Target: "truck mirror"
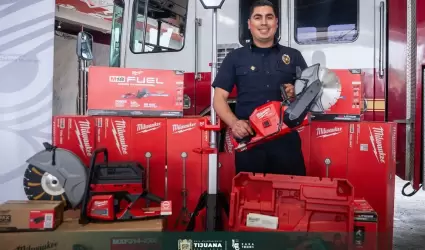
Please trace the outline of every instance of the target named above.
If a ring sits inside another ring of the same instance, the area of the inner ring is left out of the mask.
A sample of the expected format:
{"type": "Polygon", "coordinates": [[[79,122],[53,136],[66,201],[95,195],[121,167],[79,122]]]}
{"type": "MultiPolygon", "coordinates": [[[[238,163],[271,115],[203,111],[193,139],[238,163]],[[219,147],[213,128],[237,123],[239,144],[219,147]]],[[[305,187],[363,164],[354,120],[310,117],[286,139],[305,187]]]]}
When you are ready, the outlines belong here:
{"type": "Polygon", "coordinates": [[[93,39],[92,35],[84,31],[82,31],[78,33],[76,52],[79,59],[88,60],[93,60],[93,56],[92,49],[93,39]]]}

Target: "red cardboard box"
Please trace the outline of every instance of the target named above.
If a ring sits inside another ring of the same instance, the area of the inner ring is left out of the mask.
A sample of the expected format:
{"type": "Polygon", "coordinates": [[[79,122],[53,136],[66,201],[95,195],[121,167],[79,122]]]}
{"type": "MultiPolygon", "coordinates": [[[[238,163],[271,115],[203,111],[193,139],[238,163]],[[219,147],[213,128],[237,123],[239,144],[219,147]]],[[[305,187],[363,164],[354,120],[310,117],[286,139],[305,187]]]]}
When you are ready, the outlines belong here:
{"type": "Polygon", "coordinates": [[[306,170],[307,170],[307,176],[339,178],[346,178],[347,174],[347,156],[348,150],[347,145],[349,145],[349,123],[337,122],[312,122],[310,126],[311,135],[310,140],[310,158],[309,165],[306,170]],[[328,166],[325,162],[328,161],[328,166]]]}
{"type": "Polygon", "coordinates": [[[379,249],[391,249],[393,230],[394,204],[396,153],[396,126],[394,123],[374,122],[358,122],[354,123],[338,122],[318,122],[316,121],[311,124],[312,128],[311,141],[311,157],[309,169],[307,171],[307,175],[322,177],[326,176],[326,167],[325,160],[330,158],[329,173],[329,177],[338,178],[346,178],[354,187],[356,198],[365,199],[374,209],[378,215],[379,249]]]}
{"type": "Polygon", "coordinates": [[[364,197],[370,204],[378,214],[379,219],[378,223],[379,239],[379,249],[392,249],[394,206],[395,178],[396,164],[396,124],[392,123],[367,122],[355,123],[350,125],[353,131],[353,147],[348,155],[348,169],[347,178],[355,188],[356,197],[364,197]]]}
{"type": "Polygon", "coordinates": [[[83,116],[53,116],[53,122],[52,141],[54,146],[68,150],[72,152],[78,156],[87,167],[95,147],[95,126],[93,117],[83,116]]]}
{"type": "Polygon", "coordinates": [[[136,69],[128,68],[117,68],[93,66],[89,68],[88,103],[88,115],[132,116],[179,117],[183,115],[183,84],[184,76],[182,72],[169,70],[136,69]]]}
{"type": "MultiPolygon", "coordinates": [[[[318,114],[312,115],[312,120],[344,121],[358,121],[362,120],[362,115],[364,108],[364,99],[363,90],[361,78],[361,70],[354,70],[342,69],[340,70],[332,70],[336,74],[340,81],[341,87],[340,91],[340,96],[334,105],[332,106],[322,114],[318,114]]],[[[335,100],[329,100],[332,102],[335,100]]],[[[322,100],[325,101],[330,101],[328,100],[322,100]]]]}
{"type": "Polygon", "coordinates": [[[187,192],[186,207],[189,213],[193,212],[203,191],[202,188],[202,163],[203,155],[198,153],[194,152],[195,149],[202,148],[203,142],[202,136],[203,132],[200,127],[200,117],[185,118],[167,119],[167,192],[166,199],[172,201],[173,207],[172,215],[167,217],[167,230],[172,231],[180,231],[185,229],[189,220],[190,214],[182,214],[183,202],[183,197],[182,193],[184,185],[187,192]],[[183,169],[184,165],[186,169],[185,178],[185,182],[183,182],[183,169]]]}
{"type": "MultiPolygon", "coordinates": [[[[165,118],[133,118],[131,121],[131,144],[133,148],[131,157],[131,161],[137,161],[145,168],[147,180],[146,186],[149,192],[162,198],[165,198],[165,178],[166,156],[166,141],[167,123],[165,118]]],[[[146,204],[144,199],[140,199],[138,205],[143,207],[152,206],[158,207],[161,204],[146,204]]]]}
{"type": "Polygon", "coordinates": [[[355,200],[354,203],[354,231],[353,229],[354,248],[357,249],[374,250],[378,249],[378,236],[378,215],[366,200],[355,200]]]}
{"type": "Polygon", "coordinates": [[[96,131],[96,148],[100,148],[105,147],[108,151],[109,161],[130,161],[132,148],[131,142],[131,118],[123,117],[95,117],[96,131]]]}

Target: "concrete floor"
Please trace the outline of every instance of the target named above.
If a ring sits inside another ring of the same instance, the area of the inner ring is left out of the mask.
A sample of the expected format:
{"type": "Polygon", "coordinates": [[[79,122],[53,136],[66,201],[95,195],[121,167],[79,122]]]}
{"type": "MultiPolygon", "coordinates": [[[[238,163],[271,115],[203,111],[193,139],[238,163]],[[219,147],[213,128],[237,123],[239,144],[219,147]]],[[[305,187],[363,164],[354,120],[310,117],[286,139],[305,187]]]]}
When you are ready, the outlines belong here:
{"type": "MultiPolygon", "coordinates": [[[[420,191],[412,197],[404,197],[401,193],[402,187],[406,182],[398,178],[396,180],[395,203],[394,230],[394,237],[393,241],[394,245],[394,250],[408,250],[425,249],[425,191],[420,191]]],[[[412,190],[408,188],[405,193],[408,193],[412,190]]]]}

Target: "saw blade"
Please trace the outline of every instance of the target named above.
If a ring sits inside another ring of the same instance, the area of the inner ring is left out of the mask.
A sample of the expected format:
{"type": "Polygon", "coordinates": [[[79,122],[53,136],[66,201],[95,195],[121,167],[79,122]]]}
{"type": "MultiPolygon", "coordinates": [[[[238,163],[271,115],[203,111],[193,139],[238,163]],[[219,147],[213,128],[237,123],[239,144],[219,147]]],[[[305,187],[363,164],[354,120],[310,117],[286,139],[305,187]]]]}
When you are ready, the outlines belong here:
{"type": "MultiPolygon", "coordinates": [[[[316,103],[312,105],[311,110],[313,112],[323,112],[331,108],[339,99],[341,95],[341,86],[340,81],[337,75],[332,71],[326,68],[320,67],[318,71],[318,77],[320,81],[321,81],[323,85],[321,93],[317,96],[316,103]]],[[[307,87],[309,83],[306,84],[304,81],[297,80],[295,84],[295,92],[297,95],[303,91],[307,87]]],[[[302,72],[301,78],[309,79],[308,75],[310,75],[314,72],[308,71],[310,72],[302,72]]]]}
{"type": "Polygon", "coordinates": [[[68,207],[67,198],[62,186],[57,182],[56,178],[49,174],[41,170],[30,164],[29,164],[25,172],[23,180],[24,191],[26,195],[29,200],[43,200],[60,201],[64,201],[67,209],[68,207]]]}

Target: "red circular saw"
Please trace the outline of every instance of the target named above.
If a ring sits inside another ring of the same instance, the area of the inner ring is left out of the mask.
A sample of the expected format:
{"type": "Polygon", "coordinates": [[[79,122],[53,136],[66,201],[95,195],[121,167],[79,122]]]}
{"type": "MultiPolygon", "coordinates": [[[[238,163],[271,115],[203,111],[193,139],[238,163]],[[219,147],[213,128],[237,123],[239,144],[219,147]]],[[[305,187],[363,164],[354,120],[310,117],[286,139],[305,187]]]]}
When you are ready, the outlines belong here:
{"type": "Polygon", "coordinates": [[[263,143],[292,132],[299,127],[308,125],[310,123],[309,116],[310,112],[320,113],[330,108],[339,99],[341,91],[341,86],[338,78],[335,73],[325,68],[320,67],[320,64],[315,64],[302,71],[297,70],[297,77],[295,83],[295,92],[296,96],[294,100],[290,100],[287,96],[283,86],[281,86],[283,101],[275,101],[269,102],[255,109],[249,118],[249,122],[254,134],[241,139],[237,139],[232,136],[231,139],[236,151],[243,151],[251,148],[258,144],[263,143]]]}

